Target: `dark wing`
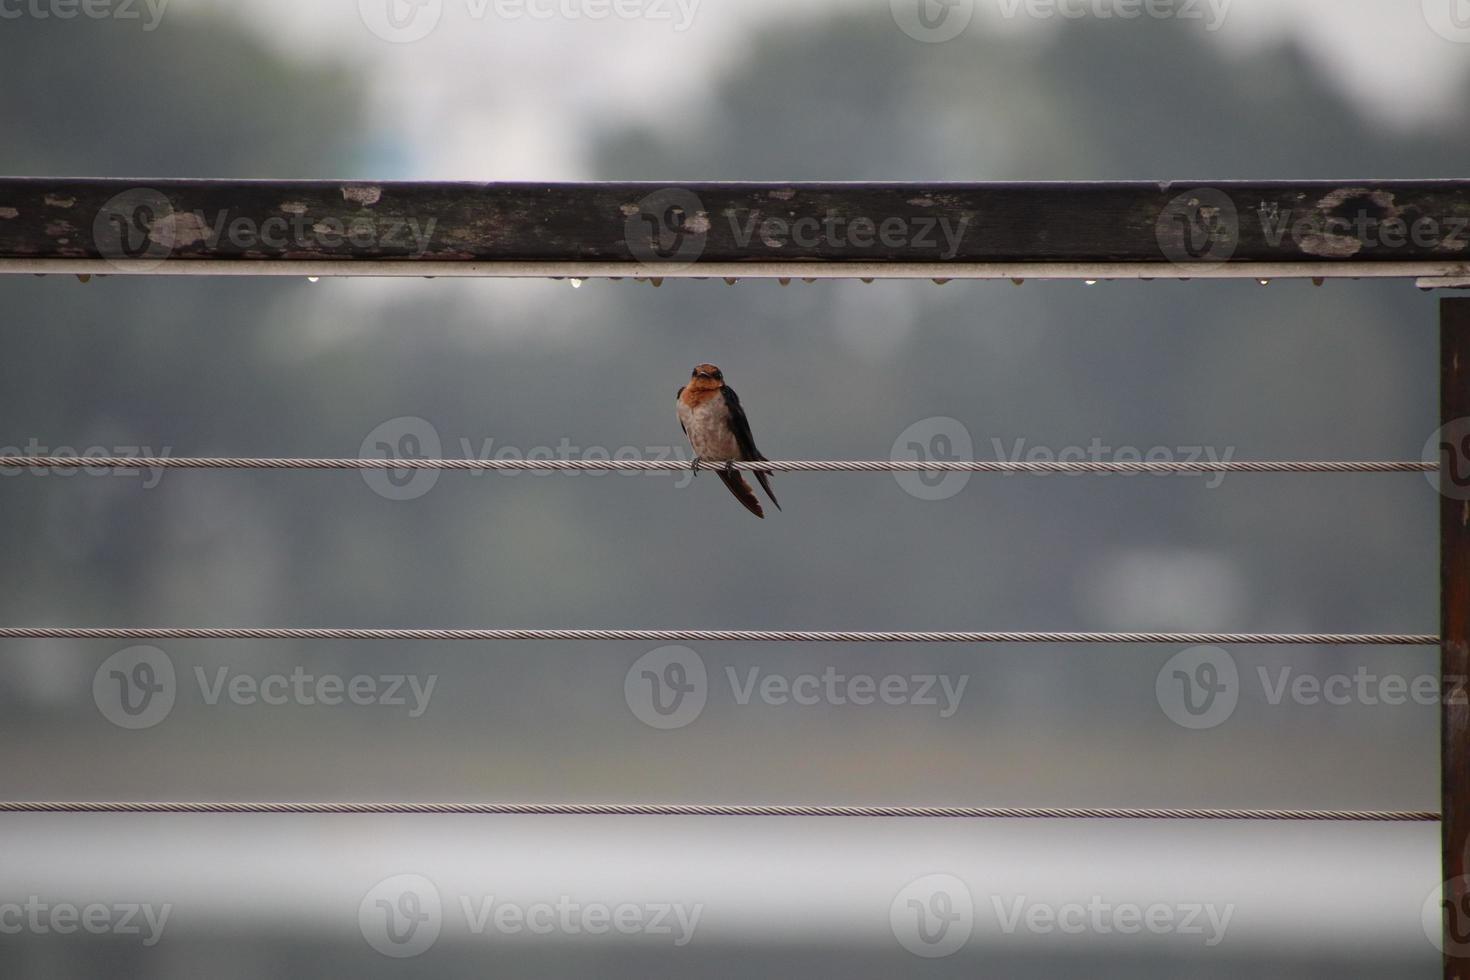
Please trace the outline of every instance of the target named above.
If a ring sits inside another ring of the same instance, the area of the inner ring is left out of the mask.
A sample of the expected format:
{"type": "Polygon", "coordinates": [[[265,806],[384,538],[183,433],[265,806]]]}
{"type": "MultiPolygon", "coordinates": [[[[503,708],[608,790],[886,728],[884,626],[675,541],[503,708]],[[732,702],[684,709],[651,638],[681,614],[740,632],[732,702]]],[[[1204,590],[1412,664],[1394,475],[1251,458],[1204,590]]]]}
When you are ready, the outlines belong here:
{"type": "MultiPolygon", "coordinates": [[[[676,393],[676,406],[682,396],[682,392],[684,391],[686,386],[681,386],[676,393]]],[[[687,437],[687,429],[680,419],[681,430],[683,430],[687,437]]]]}
{"type": "Polygon", "coordinates": [[[750,486],[738,471],[727,472],[722,469],[715,469],[716,474],[741,504],[758,518],[763,518],[764,514],[761,505],[750,486]]]}
{"type": "MultiPolygon", "coordinates": [[[[747,417],[744,412],[737,395],[728,385],[722,387],[729,418],[729,424],[736,438],[743,460],[765,461],[766,459],[755,446],[747,417]]],[[[779,511],[780,505],[771,489],[768,472],[763,471],[755,471],[754,475],[779,511]]]]}

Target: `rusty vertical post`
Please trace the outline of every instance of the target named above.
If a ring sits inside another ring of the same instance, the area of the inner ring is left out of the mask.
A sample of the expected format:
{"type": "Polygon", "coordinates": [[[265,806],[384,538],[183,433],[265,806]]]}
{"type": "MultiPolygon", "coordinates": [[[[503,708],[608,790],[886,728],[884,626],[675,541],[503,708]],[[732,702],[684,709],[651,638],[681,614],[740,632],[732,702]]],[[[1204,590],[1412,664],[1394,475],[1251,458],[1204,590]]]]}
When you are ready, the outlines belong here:
{"type": "Polygon", "coordinates": [[[1442,298],[1440,309],[1440,574],[1442,855],[1444,919],[1444,977],[1470,980],[1470,904],[1467,852],[1470,841],[1470,705],[1466,701],[1466,678],[1470,673],[1470,479],[1462,468],[1470,463],[1470,422],[1456,421],[1470,418],[1470,298],[1442,298]]]}

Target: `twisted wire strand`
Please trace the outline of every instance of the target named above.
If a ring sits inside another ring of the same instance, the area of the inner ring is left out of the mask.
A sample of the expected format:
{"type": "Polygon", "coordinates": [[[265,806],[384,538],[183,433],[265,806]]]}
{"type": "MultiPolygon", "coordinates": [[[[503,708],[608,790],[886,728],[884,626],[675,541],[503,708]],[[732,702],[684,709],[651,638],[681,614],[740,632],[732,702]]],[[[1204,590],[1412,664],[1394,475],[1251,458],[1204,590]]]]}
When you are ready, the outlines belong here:
{"type": "Polygon", "coordinates": [[[204,813],[575,815],[602,816],[726,816],[1011,819],[1236,820],[1371,822],[1437,822],[1442,818],[1438,812],[1384,810],[1013,807],[834,805],[607,803],[409,802],[165,801],[0,801],[0,813],[204,813]]]}
{"type": "MultiPolygon", "coordinates": [[[[1170,462],[951,460],[772,461],[740,461],[737,468],[748,471],[785,472],[958,472],[1016,474],[1083,473],[1148,474],[1281,473],[1389,473],[1438,471],[1439,463],[1421,461],[1177,461],[1170,462]]],[[[692,471],[692,459],[533,459],[182,457],[72,457],[0,455],[0,468],[41,469],[183,469],[448,470],[487,471],[562,470],[589,471],[692,471]]],[[[700,468],[711,471],[721,465],[710,463],[700,468]]]]}
{"type": "Polygon", "coordinates": [[[484,641],[569,641],[855,643],[1086,644],[1351,645],[1434,646],[1441,641],[1436,634],[1396,633],[1239,633],[1217,632],[1026,632],[1004,631],[819,631],[720,629],[472,629],[276,627],[0,627],[0,639],[311,640],[484,641]]]}

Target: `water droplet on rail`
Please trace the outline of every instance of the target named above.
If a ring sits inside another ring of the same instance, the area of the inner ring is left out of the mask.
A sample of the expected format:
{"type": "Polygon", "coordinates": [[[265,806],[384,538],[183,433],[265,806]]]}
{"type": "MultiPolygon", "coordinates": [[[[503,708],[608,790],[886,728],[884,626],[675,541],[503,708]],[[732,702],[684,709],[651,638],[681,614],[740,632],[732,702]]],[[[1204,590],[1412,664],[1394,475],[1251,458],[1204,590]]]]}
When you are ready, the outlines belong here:
{"type": "Polygon", "coordinates": [[[308,276],[307,279],[308,283],[315,283],[319,282],[319,277],[315,276],[308,276]]]}
{"type": "Polygon", "coordinates": [[[571,285],[574,289],[582,287],[583,280],[578,278],[572,278],[569,280],[571,285]]]}
{"type": "Polygon", "coordinates": [[[1271,280],[1267,279],[1259,279],[1258,281],[1260,285],[1264,286],[1269,285],[1271,280]]]}
{"type": "Polygon", "coordinates": [[[1093,279],[1084,280],[1084,285],[1089,286],[1096,285],[1099,280],[1093,279]]]}

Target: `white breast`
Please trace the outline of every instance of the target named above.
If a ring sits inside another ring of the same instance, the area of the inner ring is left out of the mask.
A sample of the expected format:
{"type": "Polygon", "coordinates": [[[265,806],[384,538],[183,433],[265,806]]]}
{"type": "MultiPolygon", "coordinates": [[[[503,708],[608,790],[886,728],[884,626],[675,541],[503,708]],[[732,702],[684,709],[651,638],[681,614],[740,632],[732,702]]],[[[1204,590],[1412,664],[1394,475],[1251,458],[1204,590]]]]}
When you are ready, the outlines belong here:
{"type": "Polygon", "coordinates": [[[692,408],[680,401],[677,406],[678,418],[685,429],[695,454],[707,462],[722,462],[741,458],[738,444],[728,423],[728,410],[722,397],[711,398],[692,408]]]}

